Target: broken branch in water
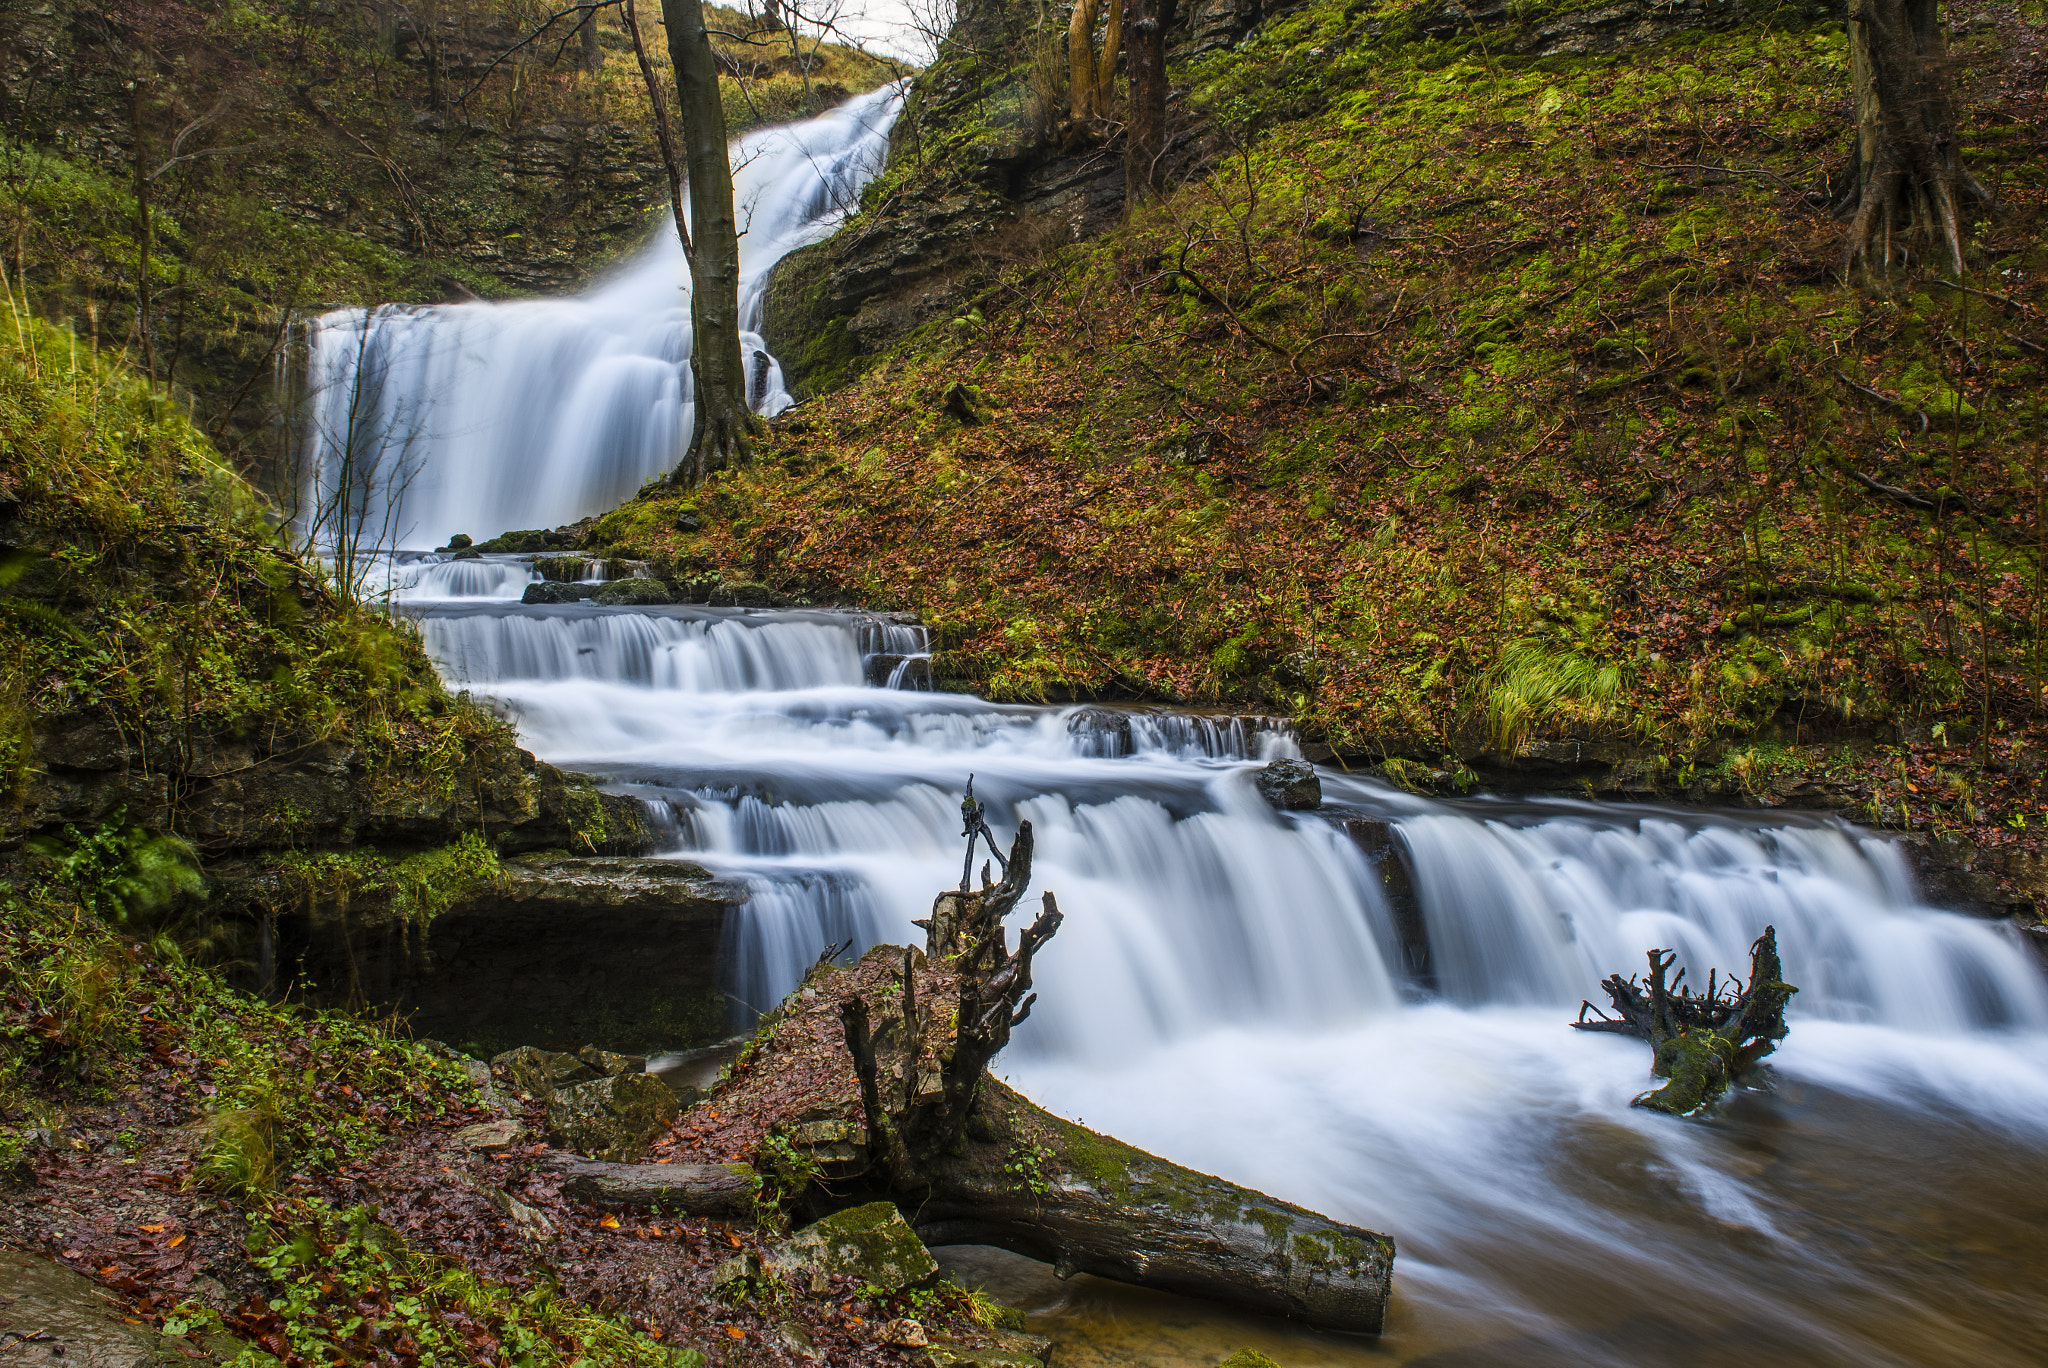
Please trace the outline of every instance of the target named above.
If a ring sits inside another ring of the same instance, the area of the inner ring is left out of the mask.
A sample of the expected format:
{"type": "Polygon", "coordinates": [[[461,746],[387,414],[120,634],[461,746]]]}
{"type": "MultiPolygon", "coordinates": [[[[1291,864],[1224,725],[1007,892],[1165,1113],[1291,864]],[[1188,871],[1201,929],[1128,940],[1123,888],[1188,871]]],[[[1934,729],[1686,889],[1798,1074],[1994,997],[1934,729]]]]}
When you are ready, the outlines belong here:
{"type": "Polygon", "coordinates": [[[1649,981],[1623,980],[1618,973],[1602,982],[1616,1016],[1583,1001],[1575,1029],[1631,1035],[1653,1045],[1653,1075],[1668,1082],[1633,1099],[1633,1105],[1674,1115],[1690,1115],[1716,1103],[1730,1087],[1741,1083],[1787,1033],[1783,1010],[1796,988],[1783,982],[1774,928],[1769,926],[1751,947],[1751,972],[1747,985],[1730,975],[1724,982],[1713,969],[1705,993],[1684,988],[1685,970],[1666,982],[1677,952],[1660,948],[1649,951],[1649,981]]]}

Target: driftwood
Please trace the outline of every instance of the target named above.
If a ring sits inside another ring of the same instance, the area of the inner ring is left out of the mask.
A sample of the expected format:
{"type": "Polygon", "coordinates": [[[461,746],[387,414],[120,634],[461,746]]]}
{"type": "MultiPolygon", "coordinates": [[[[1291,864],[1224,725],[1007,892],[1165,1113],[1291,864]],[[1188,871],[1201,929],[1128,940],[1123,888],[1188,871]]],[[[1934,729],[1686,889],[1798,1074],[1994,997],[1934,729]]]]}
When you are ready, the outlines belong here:
{"type": "Polygon", "coordinates": [[[621,1164],[588,1159],[564,1153],[551,1157],[551,1166],[564,1175],[563,1195],[603,1208],[656,1207],[671,1214],[731,1219],[750,1217],[754,1211],[755,1171],[745,1164],[621,1164]]]}
{"type": "Polygon", "coordinates": [[[1663,1086],[1635,1097],[1633,1105],[1674,1115],[1691,1115],[1715,1104],[1731,1086],[1742,1083],[1787,1033],[1783,1010],[1797,989],[1783,982],[1774,928],[1768,926],[1751,948],[1751,972],[1747,984],[1731,975],[1724,980],[1712,969],[1704,993],[1684,988],[1685,970],[1666,983],[1677,953],[1659,948],[1649,951],[1649,981],[1623,980],[1618,973],[1602,981],[1616,1017],[1584,1001],[1574,1028],[1629,1035],[1649,1042],[1654,1049],[1653,1076],[1667,1080],[1663,1086]]]}

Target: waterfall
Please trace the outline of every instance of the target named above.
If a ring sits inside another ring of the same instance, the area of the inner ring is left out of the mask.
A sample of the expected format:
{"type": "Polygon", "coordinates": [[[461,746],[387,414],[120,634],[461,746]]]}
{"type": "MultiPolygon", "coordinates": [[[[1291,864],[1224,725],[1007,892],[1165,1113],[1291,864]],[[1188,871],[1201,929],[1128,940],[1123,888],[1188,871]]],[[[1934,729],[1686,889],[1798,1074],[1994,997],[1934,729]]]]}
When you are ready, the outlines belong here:
{"type": "Polygon", "coordinates": [[[1435,801],[1325,770],[1323,812],[1274,812],[1251,782],[1256,763],[1300,750],[1277,719],[1142,709],[1000,705],[917,686],[902,667],[930,654],[923,628],[857,612],[518,605],[484,595],[457,599],[454,578],[407,600],[445,677],[496,699],[537,753],[641,797],[678,854],[750,884],[753,899],[728,924],[721,971],[740,1024],[776,1003],[827,945],[912,941],[935,893],[959,879],[958,801],[970,775],[999,833],[1029,817],[1038,837],[1033,887],[1055,890],[1068,919],[1037,959],[1038,1004],[1000,1066],[1040,1103],[1175,1159],[1395,1235],[1403,1245],[1389,1339],[1404,1362],[1430,1348],[1508,1347],[1471,1363],[1694,1364],[1692,1310],[1731,1337],[1731,1360],[1790,1363],[2020,1363],[1990,1336],[1956,1331],[1940,1293],[1898,1274],[1922,1213],[1895,1239],[1889,1213],[1955,1208],[2038,1243],[2015,1190],[2048,1203],[2032,1157],[2048,1138],[2048,983],[2009,928],[1927,907],[1893,846],[1837,821],[1552,801],[1435,801]],[[1793,998],[1780,1098],[1707,1129],[1649,1116],[1626,1105],[1648,1082],[1648,1053],[1634,1041],[1572,1032],[1567,1023],[1605,973],[1641,971],[1646,949],[1671,946],[1692,974],[1746,969],[1749,943],[1775,925],[1793,998]]]}
{"type": "MultiPolygon", "coordinates": [[[[610,509],[678,460],[691,433],[687,270],[671,221],[617,277],[571,299],[332,311],[313,322],[309,334],[303,500],[314,510],[345,499],[366,530],[365,544],[383,550],[430,547],[460,532],[486,538],[503,531],[556,525],[610,509]]],[[[770,415],[792,402],[758,334],[770,269],[788,252],[828,235],[882,164],[903,91],[897,84],[876,90],[806,123],[748,133],[730,149],[739,224],[742,339],[751,375],[756,353],[767,359],[765,386],[751,401],[770,415]]]]}

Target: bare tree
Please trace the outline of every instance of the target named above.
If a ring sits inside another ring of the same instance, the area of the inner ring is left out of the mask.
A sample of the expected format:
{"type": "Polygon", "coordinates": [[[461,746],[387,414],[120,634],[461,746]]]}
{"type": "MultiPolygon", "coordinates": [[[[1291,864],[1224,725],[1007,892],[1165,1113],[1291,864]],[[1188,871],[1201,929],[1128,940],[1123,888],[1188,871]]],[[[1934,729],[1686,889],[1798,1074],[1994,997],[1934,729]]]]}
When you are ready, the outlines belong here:
{"type": "Polygon", "coordinates": [[[1930,240],[1952,272],[1962,273],[1962,211],[1965,206],[1988,202],[1988,195],[1962,167],[1957,135],[1957,113],[1950,87],[1950,63],[1936,0],[1855,0],[1849,19],[1856,128],[1853,173],[1837,206],[1850,220],[1843,260],[1845,272],[1861,259],[1882,270],[1909,257],[1920,243],[1930,240]]]}

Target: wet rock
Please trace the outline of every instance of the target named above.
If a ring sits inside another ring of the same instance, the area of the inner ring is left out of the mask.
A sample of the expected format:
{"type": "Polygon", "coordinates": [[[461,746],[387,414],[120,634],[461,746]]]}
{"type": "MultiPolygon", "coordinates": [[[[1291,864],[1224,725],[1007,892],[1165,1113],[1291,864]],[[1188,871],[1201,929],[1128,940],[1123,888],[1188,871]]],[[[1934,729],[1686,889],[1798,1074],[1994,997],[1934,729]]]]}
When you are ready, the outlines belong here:
{"type": "Polygon", "coordinates": [[[467,534],[456,534],[449,539],[448,545],[437,549],[443,553],[471,548],[474,544],[472,537],[467,534]]]}
{"type": "Polygon", "coordinates": [[[657,1080],[641,1072],[577,1084],[557,1091],[548,1107],[549,1138],[553,1143],[596,1159],[631,1164],[644,1156],[655,1140],[675,1119],[680,1112],[675,1094],[657,1080]]]}
{"type": "Polygon", "coordinates": [[[522,592],[521,604],[558,604],[579,602],[592,595],[594,588],[588,585],[544,580],[528,584],[522,592]]]}
{"type": "Polygon", "coordinates": [[[677,514],[673,522],[674,530],[687,534],[692,534],[703,530],[705,523],[701,515],[693,510],[685,510],[677,514]]]}
{"type": "Polygon", "coordinates": [[[497,1153],[511,1148],[526,1136],[526,1128],[520,1122],[508,1119],[463,1127],[454,1132],[452,1139],[464,1148],[481,1153],[497,1153]]]}
{"type": "Polygon", "coordinates": [[[877,1202],[831,1215],[799,1232],[770,1252],[774,1269],[787,1275],[817,1271],[827,1275],[847,1275],[882,1289],[889,1295],[930,1282],[938,1273],[937,1263],[893,1203],[877,1202]]]}
{"type": "Polygon", "coordinates": [[[14,1251],[0,1251],[0,1355],[8,1365],[71,1365],[75,1368],[154,1368],[163,1361],[160,1337],[144,1325],[128,1323],[119,1302],[82,1274],[43,1257],[14,1251]]]}
{"type": "Polygon", "coordinates": [[[934,1368],[1041,1368],[1049,1359],[1052,1342],[1043,1337],[999,1329],[981,1331],[981,1337],[989,1341],[986,1345],[966,1346],[944,1336],[935,1337],[932,1345],[917,1361],[934,1368]]]}
{"type": "Polygon", "coordinates": [[[550,1052],[529,1046],[522,1046],[497,1056],[490,1062],[493,1072],[523,1094],[545,1101],[560,1089],[595,1080],[601,1077],[597,1071],[572,1054],[550,1052]]]}
{"type": "Polygon", "coordinates": [[[902,1318],[882,1324],[876,1331],[876,1338],[880,1343],[903,1348],[926,1348],[932,1343],[923,1325],[914,1319],[902,1318]]]}
{"type": "Polygon", "coordinates": [[[1122,758],[1131,755],[1134,750],[1131,719],[1127,713],[1096,706],[1086,706],[1076,710],[1067,717],[1067,730],[1080,754],[1093,758],[1122,758]]]}
{"type": "Polygon", "coordinates": [[[600,1075],[607,1077],[617,1077],[625,1074],[646,1072],[646,1057],[614,1053],[591,1046],[585,1046],[576,1052],[577,1058],[600,1075]]]}
{"type": "Polygon", "coordinates": [[[1246,1348],[1233,1353],[1219,1364],[1217,1368],[1280,1368],[1274,1360],[1257,1350],[1246,1348]]]}
{"type": "Polygon", "coordinates": [[[1255,773],[1255,782],[1262,797],[1274,807],[1284,810],[1312,810],[1320,807],[1322,800],[1320,781],[1313,767],[1304,761],[1288,759],[1273,762],[1255,773]]]}
{"type": "Polygon", "coordinates": [[[597,588],[591,596],[595,602],[608,605],[644,606],[671,604],[676,599],[664,583],[658,580],[634,577],[611,581],[597,588]]]}

